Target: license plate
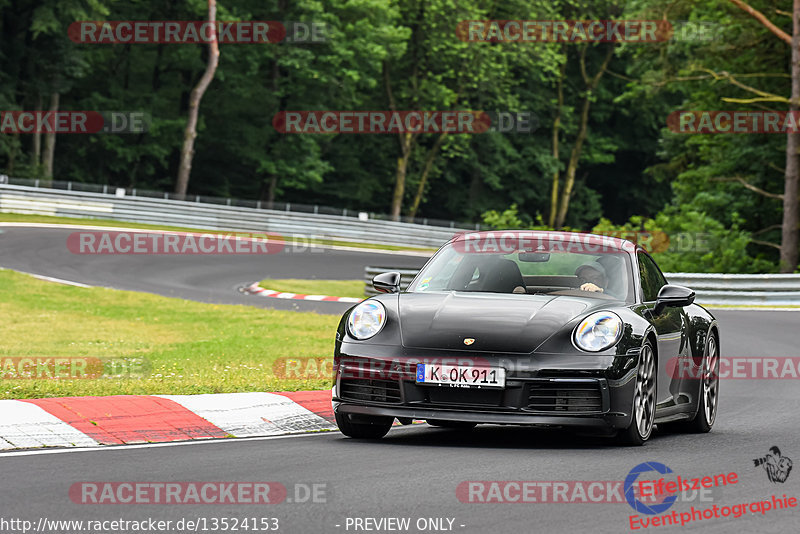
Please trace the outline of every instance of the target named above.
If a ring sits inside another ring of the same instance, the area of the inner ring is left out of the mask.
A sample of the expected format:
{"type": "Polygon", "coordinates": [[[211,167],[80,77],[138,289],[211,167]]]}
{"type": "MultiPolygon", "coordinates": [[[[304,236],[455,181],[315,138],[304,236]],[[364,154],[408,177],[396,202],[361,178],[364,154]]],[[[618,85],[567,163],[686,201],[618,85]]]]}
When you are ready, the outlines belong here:
{"type": "Polygon", "coordinates": [[[504,368],[494,367],[465,366],[433,364],[417,364],[416,384],[445,385],[453,387],[482,388],[505,388],[506,371],[504,368]]]}

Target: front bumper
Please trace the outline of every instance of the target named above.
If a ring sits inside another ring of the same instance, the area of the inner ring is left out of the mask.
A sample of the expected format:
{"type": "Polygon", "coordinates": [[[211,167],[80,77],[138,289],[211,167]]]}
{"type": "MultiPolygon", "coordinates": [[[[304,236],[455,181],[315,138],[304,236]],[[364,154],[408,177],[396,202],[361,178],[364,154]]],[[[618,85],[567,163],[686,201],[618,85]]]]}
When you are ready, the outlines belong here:
{"type": "MultiPolygon", "coordinates": [[[[566,355],[562,354],[514,355],[487,355],[481,358],[485,364],[505,367],[507,376],[505,389],[475,389],[417,384],[415,378],[416,363],[427,360],[407,354],[391,357],[377,355],[374,347],[369,347],[371,354],[355,356],[353,348],[337,355],[335,360],[336,382],[333,394],[333,408],[336,413],[347,414],[355,420],[367,416],[384,416],[418,419],[432,419],[494,424],[540,425],[562,427],[583,427],[599,431],[623,429],[630,425],[638,352],[621,355],[566,355]]],[[[463,359],[465,354],[429,354],[427,359],[463,359]]]]}

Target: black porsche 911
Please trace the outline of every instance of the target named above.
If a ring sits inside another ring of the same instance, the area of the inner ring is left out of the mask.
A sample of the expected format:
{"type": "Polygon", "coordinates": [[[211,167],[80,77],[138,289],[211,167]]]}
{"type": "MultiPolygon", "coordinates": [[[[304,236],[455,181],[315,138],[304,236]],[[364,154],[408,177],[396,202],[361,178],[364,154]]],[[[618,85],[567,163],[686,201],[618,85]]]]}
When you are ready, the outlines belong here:
{"type": "Polygon", "coordinates": [[[647,252],[632,242],[606,236],[560,232],[509,231],[459,234],[435,253],[404,292],[400,290],[400,273],[380,273],[372,283],[381,294],[352,307],[340,320],[335,343],[333,405],[337,424],[344,435],[356,438],[381,438],[395,421],[426,420],[429,425],[467,429],[480,423],[573,427],[618,437],[623,443],[640,445],[650,438],[654,425],[671,430],[708,433],[715,421],[718,403],[719,330],[715,318],[694,301],[694,291],[670,284],[647,252]],[[687,366],[700,372],[684,373],[675,370],[687,366]]]}

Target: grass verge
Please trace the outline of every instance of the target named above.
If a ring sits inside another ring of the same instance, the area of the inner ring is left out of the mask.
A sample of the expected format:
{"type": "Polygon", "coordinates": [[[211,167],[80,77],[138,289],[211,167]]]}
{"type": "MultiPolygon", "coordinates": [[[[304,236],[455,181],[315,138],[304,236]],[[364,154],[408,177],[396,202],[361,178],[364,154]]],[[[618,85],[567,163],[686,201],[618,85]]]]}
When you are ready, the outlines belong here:
{"type": "Polygon", "coordinates": [[[8,270],[0,270],[0,316],[4,319],[0,328],[0,377],[0,399],[93,395],[130,394],[189,394],[258,391],[283,391],[330,388],[330,378],[292,379],[281,378],[272,369],[284,359],[305,357],[326,360],[332,357],[337,317],[310,313],[288,312],[240,306],[207,304],[141,293],[98,288],[80,288],[49,283],[8,270]],[[6,365],[16,366],[21,358],[99,358],[127,361],[143,360],[145,372],[118,377],[65,379],[57,378],[8,379],[6,365]]]}
{"type": "Polygon", "coordinates": [[[364,280],[326,280],[304,279],[265,279],[259,283],[262,288],[278,291],[301,294],[334,296],[339,297],[365,298],[364,290],[365,286],[364,280]]]}

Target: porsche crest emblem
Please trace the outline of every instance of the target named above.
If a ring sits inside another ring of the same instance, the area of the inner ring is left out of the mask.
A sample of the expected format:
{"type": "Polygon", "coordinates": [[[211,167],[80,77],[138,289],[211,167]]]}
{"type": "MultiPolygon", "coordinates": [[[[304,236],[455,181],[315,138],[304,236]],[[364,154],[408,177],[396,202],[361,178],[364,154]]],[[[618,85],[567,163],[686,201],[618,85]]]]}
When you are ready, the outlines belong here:
{"type": "Polygon", "coordinates": [[[475,341],[475,339],[473,338],[465,338],[463,341],[464,344],[468,346],[472,345],[475,341]]]}

